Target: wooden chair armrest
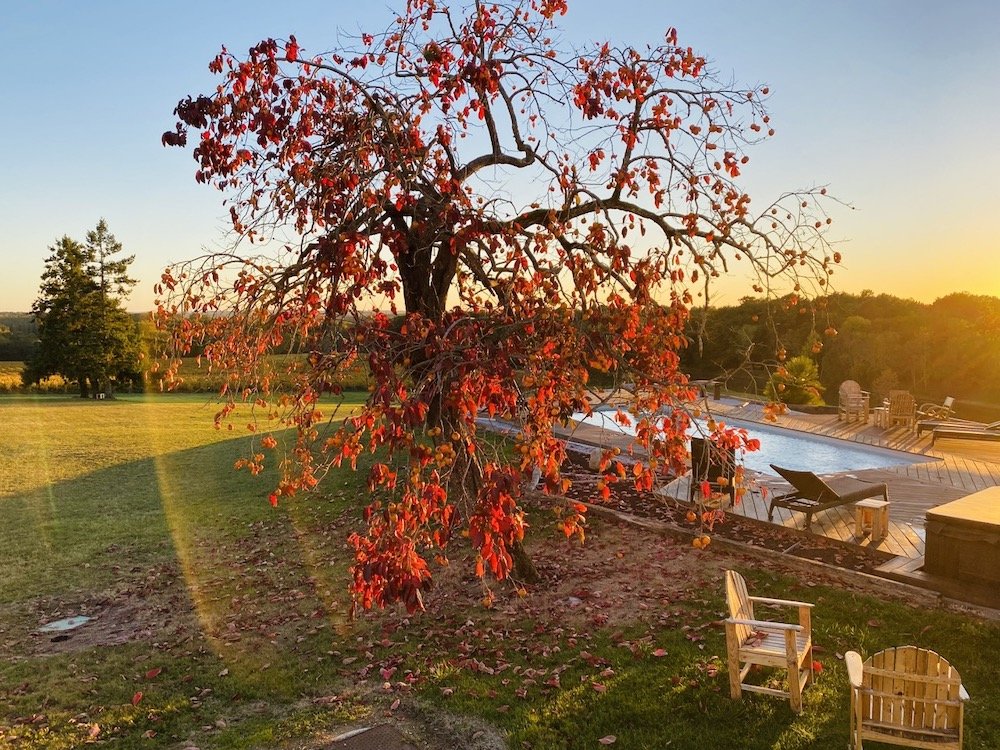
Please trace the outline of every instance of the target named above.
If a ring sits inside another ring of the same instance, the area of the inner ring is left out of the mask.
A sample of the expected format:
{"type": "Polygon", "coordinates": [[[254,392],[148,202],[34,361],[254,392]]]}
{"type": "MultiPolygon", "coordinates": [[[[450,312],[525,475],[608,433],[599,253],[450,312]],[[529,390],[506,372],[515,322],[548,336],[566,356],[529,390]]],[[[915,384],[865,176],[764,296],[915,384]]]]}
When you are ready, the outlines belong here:
{"type": "Polygon", "coordinates": [[[811,608],[815,606],[815,604],[791,600],[787,600],[763,597],[750,596],[748,597],[752,602],[759,603],[800,607],[807,607],[811,608]]]}
{"type": "Polygon", "coordinates": [[[959,685],[959,696],[960,700],[964,701],[968,701],[971,697],[963,685],[959,685]]]}
{"type": "Polygon", "coordinates": [[[803,630],[803,626],[796,624],[789,624],[758,620],[727,618],[724,622],[736,625],[743,625],[755,628],[761,629],[782,630],[780,631],[790,630],[798,632],[803,630]]]}
{"type": "Polygon", "coordinates": [[[853,688],[860,688],[862,684],[863,662],[861,657],[857,652],[851,651],[847,651],[844,658],[848,674],[849,682],[853,688]]]}

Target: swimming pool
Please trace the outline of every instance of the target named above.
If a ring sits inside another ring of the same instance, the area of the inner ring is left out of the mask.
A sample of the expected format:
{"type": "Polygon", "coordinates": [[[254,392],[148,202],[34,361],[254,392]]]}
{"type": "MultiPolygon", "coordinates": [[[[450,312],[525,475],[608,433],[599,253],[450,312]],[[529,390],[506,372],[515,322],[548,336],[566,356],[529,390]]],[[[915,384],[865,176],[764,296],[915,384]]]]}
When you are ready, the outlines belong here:
{"type": "MultiPolygon", "coordinates": [[[[930,457],[871,446],[864,446],[848,441],[809,434],[804,432],[737,420],[724,420],[728,426],[746,429],[750,436],[760,441],[760,450],[744,454],[744,464],[747,469],[773,475],[770,464],[792,469],[806,470],[821,474],[896,466],[936,460],[930,457]]],[[[634,434],[634,427],[621,425],[615,419],[615,411],[597,411],[588,417],[581,413],[573,414],[574,420],[622,434],[634,434]]],[[[697,433],[698,426],[693,425],[688,434],[697,433]]],[[[699,422],[703,430],[705,423],[699,422]]]]}

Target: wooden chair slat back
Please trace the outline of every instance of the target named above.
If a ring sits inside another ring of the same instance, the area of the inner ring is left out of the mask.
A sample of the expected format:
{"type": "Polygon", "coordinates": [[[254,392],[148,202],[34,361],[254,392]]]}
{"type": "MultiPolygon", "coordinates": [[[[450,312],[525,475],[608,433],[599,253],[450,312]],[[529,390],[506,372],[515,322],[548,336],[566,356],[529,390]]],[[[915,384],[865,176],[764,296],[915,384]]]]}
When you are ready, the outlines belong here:
{"type": "Polygon", "coordinates": [[[957,731],[961,720],[960,675],[945,659],[935,652],[911,646],[886,649],[871,656],[863,665],[861,697],[862,720],[901,728],[930,729],[940,732],[957,731]]]}
{"type": "Polygon", "coordinates": [[[889,399],[888,414],[890,417],[895,416],[909,416],[913,414],[915,407],[915,399],[908,391],[894,390],[889,392],[889,399]]]}
{"type": "MultiPolygon", "coordinates": [[[[735,571],[729,570],[726,574],[726,592],[729,615],[735,619],[755,619],[754,614],[753,604],[749,597],[745,579],[741,574],[735,571]]],[[[742,645],[750,636],[752,631],[749,625],[736,625],[736,631],[739,644],[742,645]]]]}

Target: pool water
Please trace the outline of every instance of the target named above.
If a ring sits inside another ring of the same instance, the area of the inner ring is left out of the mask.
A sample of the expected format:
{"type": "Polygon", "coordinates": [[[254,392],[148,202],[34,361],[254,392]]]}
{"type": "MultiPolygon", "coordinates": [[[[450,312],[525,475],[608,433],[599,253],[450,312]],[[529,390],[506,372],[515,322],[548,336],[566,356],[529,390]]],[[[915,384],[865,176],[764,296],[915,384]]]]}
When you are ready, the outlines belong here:
{"type": "MultiPolygon", "coordinates": [[[[760,440],[760,450],[744,454],[743,463],[747,469],[773,475],[770,463],[785,468],[810,471],[819,474],[836,473],[856,470],[891,467],[935,460],[925,456],[870,446],[864,446],[848,441],[813,435],[804,432],[737,420],[725,420],[728,426],[746,429],[750,437],[760,440]]],[[[589,417],[581,413],[573,414],[574,420],[621,434],[635,434],[634,427],[620,424],[615,419],[615,411],[593,412],[589,417]]],[[[696,419],[688,434],[697,434],[705,430],[704,423],[696,419]]]]}

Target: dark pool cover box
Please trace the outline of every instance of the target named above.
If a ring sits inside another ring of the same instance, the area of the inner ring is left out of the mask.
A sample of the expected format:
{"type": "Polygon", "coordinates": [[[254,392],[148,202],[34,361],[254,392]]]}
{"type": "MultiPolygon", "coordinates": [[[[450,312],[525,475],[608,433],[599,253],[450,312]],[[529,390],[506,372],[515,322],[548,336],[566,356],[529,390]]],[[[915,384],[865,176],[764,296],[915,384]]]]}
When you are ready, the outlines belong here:
{"type": "Polygon", "coordinates": [[[944,576],[972,584],[1000,585],[1000,487],[992,487],[927,511],[926,522],[925,572],[944,576]]]}

